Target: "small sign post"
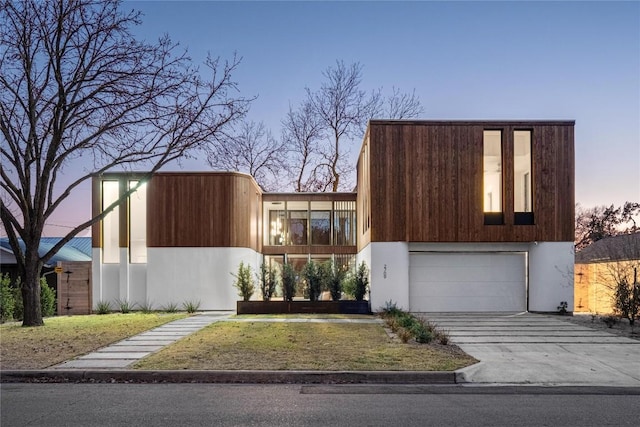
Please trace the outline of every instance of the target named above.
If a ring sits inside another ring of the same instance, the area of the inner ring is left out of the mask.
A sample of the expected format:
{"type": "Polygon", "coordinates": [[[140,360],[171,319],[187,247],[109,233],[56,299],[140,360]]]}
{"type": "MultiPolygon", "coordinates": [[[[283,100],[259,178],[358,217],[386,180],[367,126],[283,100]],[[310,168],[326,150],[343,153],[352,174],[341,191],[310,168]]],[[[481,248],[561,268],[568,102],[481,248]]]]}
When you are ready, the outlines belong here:
{"type": "Polygon", "coordinates": [[[61,266],[57,266],[54,268],[54,272],[58,274],[59,274],[63,272],[63,268],[61,266]]]}

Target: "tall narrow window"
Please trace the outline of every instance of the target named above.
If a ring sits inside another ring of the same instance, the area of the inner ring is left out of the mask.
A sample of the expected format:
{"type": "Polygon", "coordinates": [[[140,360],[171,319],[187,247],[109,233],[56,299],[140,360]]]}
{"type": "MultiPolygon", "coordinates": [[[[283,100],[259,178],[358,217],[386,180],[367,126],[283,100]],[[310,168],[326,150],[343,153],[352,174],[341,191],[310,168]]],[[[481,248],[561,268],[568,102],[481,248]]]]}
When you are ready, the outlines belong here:
{"type": "MultiPolygon", "coordinates": [[[[146,219],[147,215],[146,202],[147,197],[146,184],[142,184],[129,198],[129,239],[130,263],[147,263],[146,231],[146,219]]],[[[138,181],[129,181],[129,188],[134,188],[138,183],[138,181]]]]}
{"type": "Polygon", "coordinates": [[[533,224],[533,215],[531,183],[532,156],[531,153],[531,131],[527,130],[514,131],[514,202],[515,224],[533,224]]]}
{"type": "MultiPolygon", "coordinates": [[[[102,221],[102,239],[103,263],[120,263],[119,246],[119,207],[115,207],[110,213],[108,213],[102,221]]],[[[119,198],[119,181],[102,181],[102,210],[106,209],[119,198]]]]}
{"type": "Polygon", "coordinates": [[[485,130],[483,133],[483,200],[485,216],[485,224],[503,224],[502,189],[503,182],[502,171],[502,132],[499,130],[485,130]]]}

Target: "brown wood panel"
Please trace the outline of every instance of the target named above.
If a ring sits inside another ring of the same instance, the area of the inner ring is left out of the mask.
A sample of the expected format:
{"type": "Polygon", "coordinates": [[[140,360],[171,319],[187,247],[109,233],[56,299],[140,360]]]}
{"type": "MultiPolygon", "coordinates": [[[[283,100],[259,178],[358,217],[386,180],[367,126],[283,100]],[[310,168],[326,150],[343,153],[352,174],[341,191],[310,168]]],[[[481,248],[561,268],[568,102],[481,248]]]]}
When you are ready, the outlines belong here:
{"type": "Polygon", "coordinates": [[[152,247],[247,247],[259,251],[261,235],[261,190],[250,176],[238,173],[157,173],[150,181],[147,192],[147,246],[152,247]]]}
{"type": "Polygon", "coordinates": [[[86,261],[84,262],[58,262],[57,266],[62,267],[63,272],[71,271],[72,273],[68,275],[64,273],[57,274],[57,311],[58,315],[69,315],[90,314],[92,310],[91,262],[86,261]]]}
{"type": "MultiPolygon", "coordinates": [[[[482,242],[573,241],[574,189],[574,158],[573,121],[371,121],[368,129],[370,153],[369,165],[370,169],[371,230],[368,238],[372,241],[462,242],[482,242]],[[503,134],[503,203],[504,225],[484,226],[483,199],[483,134],[484,129],[500,129],[503,134]],[[514,189],[513,130],[532,130],[532,187],[535,225],[514,225],[514,189]]],[[[361,249],[367,241],[360,227],[358,245],[361,249]]],[[[359,172],[359,190],[364,176],[359,172]]],[[[361,151],[360,163],[364,161],[361,151]]]]}

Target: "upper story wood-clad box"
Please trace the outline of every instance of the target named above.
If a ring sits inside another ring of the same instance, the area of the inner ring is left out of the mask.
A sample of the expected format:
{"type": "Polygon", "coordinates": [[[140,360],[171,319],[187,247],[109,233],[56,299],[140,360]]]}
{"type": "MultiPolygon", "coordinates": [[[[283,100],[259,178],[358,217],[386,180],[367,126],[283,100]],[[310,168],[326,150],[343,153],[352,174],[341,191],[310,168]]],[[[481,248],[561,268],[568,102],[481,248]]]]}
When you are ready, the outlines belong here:
{"type": "MultiPolygon", "coordinates": [[[[243,247],[259,251],[261,247],[261,190],[253,178],[246,174],[231,172],[156,172],[143,187],[120,204],[114,212],[92,227],[93,247],[132,248],[137,242],[144,247],[243,247]]],[[[93,214],[97,215],[140,180],[148,179],[148,173],[108,173],[93,179],[93,214]]],[[[114,253],[112,263],[118,258],[114,253]]]]}
{"type": "Polygon", "coordinates": [[[360,249],[370,242],[406,241],[411,242],[500,242],[573,241],[574,229],[574,121],[391,121],[373,120],[369,124],[358,161],[358,245],[360,249]]]}
{"type": "Polygon", "coordinates": [[[245,174],[233,172],[173,173],[155,173],[149,184],[147,198],[147,247],[245,247],[260,251],[261,247],[261,204],[262,192],[253,178],[245,174]]]}

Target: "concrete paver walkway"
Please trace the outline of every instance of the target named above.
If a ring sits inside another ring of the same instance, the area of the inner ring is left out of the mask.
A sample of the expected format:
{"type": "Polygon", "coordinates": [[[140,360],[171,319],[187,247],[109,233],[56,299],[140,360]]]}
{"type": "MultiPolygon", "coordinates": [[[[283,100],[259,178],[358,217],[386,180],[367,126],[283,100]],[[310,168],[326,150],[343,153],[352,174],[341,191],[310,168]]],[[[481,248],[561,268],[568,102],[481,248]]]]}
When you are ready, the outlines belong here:
{"type": "Polygon", "coordinates": [[[51,368],[60,370],[75,369],[103,369],[107,370],[116,369],[125,369],[139,360],[215,322],[228,318],[233,312],[207,312],[168,323],[151,330],[129,338],[72,360],[64,362],[51,368]]]}
{"type": "Polygon", "coordinates": [[[557,316],[525,313],[515,314],[430,314],[423,315],[449,333],[451,341],[482,362],[458,371],[466,380],[474,383],[505,384],[640,386],[640,341],[614,335],[602,330],[596,330],[568,322],[557,316]]]}

